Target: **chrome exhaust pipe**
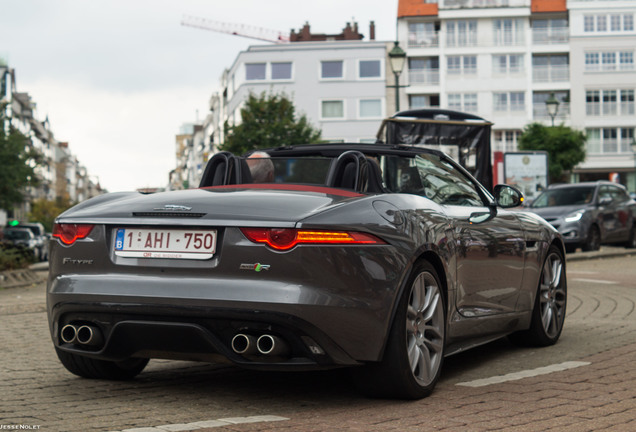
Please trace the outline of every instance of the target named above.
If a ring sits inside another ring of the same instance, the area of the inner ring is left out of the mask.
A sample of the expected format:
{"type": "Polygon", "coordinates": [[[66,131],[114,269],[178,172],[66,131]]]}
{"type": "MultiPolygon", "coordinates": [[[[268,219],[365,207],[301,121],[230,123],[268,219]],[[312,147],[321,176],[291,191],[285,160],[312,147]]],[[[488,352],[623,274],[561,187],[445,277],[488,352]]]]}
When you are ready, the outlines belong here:
{"type": "Polygon", "coordinates": [[[77,329],[74,325],[70,324],[67,324],[61,329],[60,336],[61,339],[64,343],[71,344],[75,343],[77,339],[77,329]]]}
{"type": "Polygon", "coordinates": [[[238,354],[247,355],[252,355],[258,352],[257,348],[256,339],[254,336],[243,334],[236,334],[231,341],[231,345],[234,352],[238,354]]]}
{"type": "Polygon", "coordinates": [[[93,326],[83,325],[77,329],[77,342],[84,345],[95,346],[100,346],[103,342],[103,338],[101,333],[99,329],[93,326]]]}
{"type": "Polygon", "coordinates": [[[286,342],[282,339],[276,336],[266,334],[259,337],[257,341],[257,346],[259,353],[264,355],[281,356],[286,356],[289,352],[289,348],[286,342]]]}

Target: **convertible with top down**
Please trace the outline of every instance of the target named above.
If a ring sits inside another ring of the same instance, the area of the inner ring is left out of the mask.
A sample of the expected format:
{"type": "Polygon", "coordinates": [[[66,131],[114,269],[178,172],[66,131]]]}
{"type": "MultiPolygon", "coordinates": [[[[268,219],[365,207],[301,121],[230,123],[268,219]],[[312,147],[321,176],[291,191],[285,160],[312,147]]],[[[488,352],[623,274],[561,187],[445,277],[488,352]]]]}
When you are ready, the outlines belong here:
{"type": "Polygon", "coordinates": [[[47,288],[47,308],[51,336],[60,362],[72,373],[86,378],[129,379],[140,373],[151,358],[196,360],[264,370],[301,370],[349,367],[357,385],[368,395],[414,399],[429,395],[439,379],[444,357],[507,336],[518,343],[546,346],[556,343],[564,325],[567,291],[563,240],[557,231],[539,216],[518,210],[523,198],[517,190],[507,185],[495,185],[492,193],[474,179],[470,173],[442,152],[414,146],[377,144],[323,144],[267,149],[265,156],[239,157],[223,151],[210,158],[197,189],[147,194],[132,192],[113,193],[89,199],[57,217],[50,249],[50,270],[47,288]],[[258,164],[270,174],[265,184],[255,168],[258,164]]]}

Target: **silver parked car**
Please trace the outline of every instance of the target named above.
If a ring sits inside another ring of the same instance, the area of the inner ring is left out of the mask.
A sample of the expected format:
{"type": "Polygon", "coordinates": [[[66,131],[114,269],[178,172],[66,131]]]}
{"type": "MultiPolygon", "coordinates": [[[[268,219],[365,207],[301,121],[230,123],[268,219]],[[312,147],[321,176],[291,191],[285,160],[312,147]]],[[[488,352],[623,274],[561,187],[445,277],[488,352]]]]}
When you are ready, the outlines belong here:
{"type": "Polygon", "coordinates": [[[199,189],[143,195],[135,192],[106,194],[81,203],[58,217],[51,242],[47,305],[51,336],[60,361],[70,372],[86,378],[130,379],[142,371],[150,358],[188,359],[210,362],[230,362],[241,367],[268,370],[296,370],[350,367],[359,386],[368,394],[404,398],[420,398],[430,394],[439,378],[444,357],[507,335],[519,342],[542,346],[556,343],[562,331],[566,309],[567,289],[563,240],[555,228],[534,214],[508,210],[521,204],[521,194],[510,186],[498,185],[492,195],[465,170],[442,152],[407,146],[351,144],[328,144],[271,149],[260,158],[244,158],[220,152],[208,162],[199,189]]]}
{"type": "Polygon", "coordinates": [[[546,190],[529,206],[528,210],[541,216],[553,225],[562,235],[568,252],[572,252],[580,247],[584,251],[598,250],[601,244],[622,244],[630,248],[636,248],[636,203],[629,195],[623,185],[604,181],[570,184],[560,184],[551,186],[546,190]]]}

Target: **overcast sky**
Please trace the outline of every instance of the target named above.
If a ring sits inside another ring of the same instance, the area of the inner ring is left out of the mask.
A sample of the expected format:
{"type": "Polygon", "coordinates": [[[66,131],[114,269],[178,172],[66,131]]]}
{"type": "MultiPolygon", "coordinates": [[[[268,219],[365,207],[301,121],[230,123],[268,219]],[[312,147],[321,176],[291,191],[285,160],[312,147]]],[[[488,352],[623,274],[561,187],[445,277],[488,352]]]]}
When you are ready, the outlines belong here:
{"type": "Polygon", "coordinates": [[[239,52],[251,45],[264,43],[255,40],[181,26],[182,16],[188,15],[288,32],[292,28],[298,30],[308,21],[313,33],[339,33],[349,21],[356,20],[367,41],[369,21],[376,21],[376,40],[395,40],[397,0],[321,0],[317,1],[269,0],[0,0],[0,56],[8,59],[10,67],[16,70],[17,91],[29,93],[37,105],[37,118],[42,121],[48,115],[53,133],[58,141],[68,141],[71,150],[94,177],[111,192],[147,187],[163,187],[167,185],[169,171],[176,167],[174,136],[183,124],[205,116],[209,97],[217,90],[222,71],[232,64],[239,52]]]}

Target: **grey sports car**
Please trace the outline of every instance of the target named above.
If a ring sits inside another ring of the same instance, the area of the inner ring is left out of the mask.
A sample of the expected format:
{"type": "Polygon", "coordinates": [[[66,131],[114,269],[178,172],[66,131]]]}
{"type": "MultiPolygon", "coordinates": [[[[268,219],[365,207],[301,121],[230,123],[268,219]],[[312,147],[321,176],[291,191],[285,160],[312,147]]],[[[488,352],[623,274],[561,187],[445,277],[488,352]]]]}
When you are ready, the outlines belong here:
{"type": "Polygon", "coordinates": [[[349,367],[358,386],[369,395],[417,399],[429,395],[438,380],[444,357],[505,336],[521,343],[543,346],[556,343],[564,325],[567,295],[563,240],[555,229],[536,214],[515,211],[522,201],[521,193],[506,185],[495,186],[493,195],[444,153],[423,148],[377,144],[326,144],[273,149],[244,158],[221,152],[209,160],[198,189],[144,195],[133,192],[107,194],[81,203],[57,217],[51,246],[47,301],[51,337],[60,361],[70,372],[86,378],[125,379],[140,374],[150,358],[182,359],[229,363],[248,368],[289,370],[349,367]]]}

